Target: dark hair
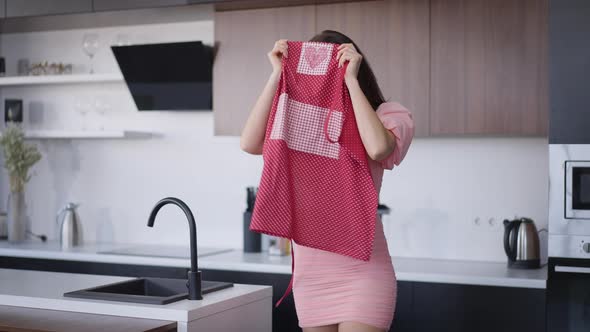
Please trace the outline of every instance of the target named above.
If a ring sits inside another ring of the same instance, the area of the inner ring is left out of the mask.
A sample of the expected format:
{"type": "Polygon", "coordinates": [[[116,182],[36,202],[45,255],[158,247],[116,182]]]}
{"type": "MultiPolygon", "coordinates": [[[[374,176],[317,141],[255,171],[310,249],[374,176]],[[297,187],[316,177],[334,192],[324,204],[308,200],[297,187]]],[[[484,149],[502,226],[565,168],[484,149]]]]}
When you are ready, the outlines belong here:
{"type": "Polygon", "coordinates": [[[359,67],[358,78],[359,84],[361,89],[372,106],[375,111],[385,100],[381,91],[377,83],[377,80],[369,64],[364,55],[356,44],[347,36],[337,31],[331,30],[324,30],[312,38],[308,41],[339,43],[337,44],[349,43],[353,44],[356,49],[362,56],[362,60],[359,67]]]}

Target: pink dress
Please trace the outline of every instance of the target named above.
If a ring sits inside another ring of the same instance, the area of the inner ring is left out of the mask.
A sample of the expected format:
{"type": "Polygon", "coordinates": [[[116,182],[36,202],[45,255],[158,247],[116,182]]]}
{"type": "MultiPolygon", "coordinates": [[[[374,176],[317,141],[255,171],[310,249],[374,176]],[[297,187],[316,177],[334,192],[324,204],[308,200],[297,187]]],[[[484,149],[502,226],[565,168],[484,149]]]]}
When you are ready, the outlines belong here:
{"type": "MultiPolygon", "coordinates": [[[[364,261],[327,251],[299,245],[293,241],[294,266],[293,279],[293,294],[300,327],[305,328],[335,324],[346,321],[358,322],[388,330],[393,320],[397,292],[396,279],[381,221],[376,213],[375,239],[373,243],[370,261],[364,261]]],[[[374,161],[368,157],[371,173],[377,192],[380,191],[384,169],[393,169],[394,165],[399,165],[405,156],[411,143],[414,133],[414,126],[411,113],[398,102],[386,102],[379,106],[376,113],[386,129],[390,130],[396,138],[395,148],[389,157],[381,161],[374,161]]]]}

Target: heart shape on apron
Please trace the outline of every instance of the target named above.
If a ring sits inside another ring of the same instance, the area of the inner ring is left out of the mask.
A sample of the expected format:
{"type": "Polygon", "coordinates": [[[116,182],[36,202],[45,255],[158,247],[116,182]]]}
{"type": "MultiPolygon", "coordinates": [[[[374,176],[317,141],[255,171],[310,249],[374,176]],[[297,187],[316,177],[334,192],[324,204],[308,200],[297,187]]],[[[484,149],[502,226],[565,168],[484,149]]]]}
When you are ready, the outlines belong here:
{"type": "Polygon", "coordinates": [[[328,47],[321,47],[311,45],[307,45],[303,50],[304,55],[305,59],[308,63],[311,68],[314,68],[327,58],[329,52],[328,47]]]}

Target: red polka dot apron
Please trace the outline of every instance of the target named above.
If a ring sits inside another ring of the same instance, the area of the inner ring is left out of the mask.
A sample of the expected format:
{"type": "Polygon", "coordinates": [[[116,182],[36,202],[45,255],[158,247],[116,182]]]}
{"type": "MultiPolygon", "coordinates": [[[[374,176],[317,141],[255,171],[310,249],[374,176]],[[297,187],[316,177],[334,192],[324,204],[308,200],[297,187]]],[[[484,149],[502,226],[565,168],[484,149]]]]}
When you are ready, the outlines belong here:
{"type": "MultiPolygon", "coordinates": [[[[349,93],[344,80],[344,76],[348,62],[340,69],[336,59],[338,44],[333,43],[288,41],[288,57],[283,59],[281,76],[268,118],[263,149],[263,169],[249,230],[294,240],[298,244],[340,254],[367,261],[371,254],[378,201],[378,196],[371,177],[366,152],[359,134],[349,93]]],[[[292,278],[288,289],[276,305],[291,291],[292,278]]]]}

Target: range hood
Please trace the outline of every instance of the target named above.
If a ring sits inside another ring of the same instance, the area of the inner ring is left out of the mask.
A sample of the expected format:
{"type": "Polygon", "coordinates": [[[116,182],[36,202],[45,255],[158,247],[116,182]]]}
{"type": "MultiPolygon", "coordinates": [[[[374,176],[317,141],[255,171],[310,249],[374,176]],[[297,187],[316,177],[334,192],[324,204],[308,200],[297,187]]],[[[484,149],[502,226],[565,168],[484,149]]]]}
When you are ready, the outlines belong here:
{"type": "Polygon", "coordinates": [[[179,42],[117,46],[110,46],[121,71],[130,93],[139,111],[179,111],[212,110],[212,60],[213,56],[212,47],[204,45],[201,41],[190,41],[186,42],[179,42]]]}

